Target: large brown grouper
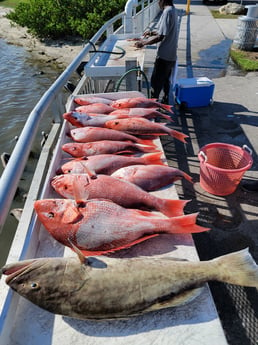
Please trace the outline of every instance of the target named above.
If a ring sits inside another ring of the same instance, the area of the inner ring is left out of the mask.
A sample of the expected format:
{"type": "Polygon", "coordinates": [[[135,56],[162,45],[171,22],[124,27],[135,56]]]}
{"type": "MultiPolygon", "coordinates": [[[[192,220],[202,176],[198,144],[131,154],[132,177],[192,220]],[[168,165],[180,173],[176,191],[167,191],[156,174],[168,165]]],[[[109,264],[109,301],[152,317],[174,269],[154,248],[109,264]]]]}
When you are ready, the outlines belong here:
{"type": "Polygon", "coordinates": [[[258,267],[249,253],[247,249],[241,251],[225,255],[209,261],[195,262],[179,261],[169,257],[136,257],[128,259],[122,259],[102,257],[91,257],[86,260],[81,253],[78,253],[79,258],[43,258],[28,260],[6,265],[2,269],[2,273],[8,275],[5,282],[19,294],[42,308],[54,313],[82,319],[101,319],[126,318],[136,315],[185,303],[197,295],[202,285],[208,281],[215,280],[233,284],[258,288],[258,267]]]}

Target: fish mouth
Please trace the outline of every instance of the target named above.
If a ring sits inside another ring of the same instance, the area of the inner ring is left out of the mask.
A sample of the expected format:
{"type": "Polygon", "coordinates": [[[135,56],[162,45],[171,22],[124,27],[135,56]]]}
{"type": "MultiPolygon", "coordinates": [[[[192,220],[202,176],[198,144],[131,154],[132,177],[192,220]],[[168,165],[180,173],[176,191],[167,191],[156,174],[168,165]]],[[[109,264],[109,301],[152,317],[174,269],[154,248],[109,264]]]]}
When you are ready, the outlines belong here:
{"type": "Polygon", "coordinates": [[[33,259],[29,260],[26,260],[12,264],[7,265],[5,266],[1,269],[1,273],[8,276],[5,281],[8,285],[12,280],[27,270],[36,260],[37,259],[33,259]]]}
{"type": "Polygon", "coordinates": [[[50,183],[52,184],[56,184],[56,181],[62,180],[64,178],[63,174],[59,174],[58,176],[55,176],[50,179],[50,183]]]}

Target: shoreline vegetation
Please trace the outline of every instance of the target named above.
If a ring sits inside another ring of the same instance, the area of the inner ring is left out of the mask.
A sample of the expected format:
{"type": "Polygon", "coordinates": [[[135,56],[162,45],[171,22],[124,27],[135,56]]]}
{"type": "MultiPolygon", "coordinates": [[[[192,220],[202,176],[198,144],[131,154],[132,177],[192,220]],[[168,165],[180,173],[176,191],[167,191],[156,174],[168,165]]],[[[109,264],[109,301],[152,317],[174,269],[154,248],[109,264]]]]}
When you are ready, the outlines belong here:
{"type": "Polygon", "coordinates": [[[83,48],[84,44],[84,40],[72,38],[69,40],[50,40],[41,40],[29,34],[26,28],[24,28],[13,23],[8,19],[4,16],[10,11],[10,9],[0,6],[0,38],[4,39],[8,44],[11,44],[24,47],[27,50],[38,59],[48,63],[57,65],[59,67],[67,67],[83,48]]]}
{"type": "Polygon", "coordinates": [[[4,38],[8,43],[17,44],[24,47],[32,53],[37,55],[41,60],[48,61],[66,67],[82,49],[88,41],[106,21],[124,9],[126,0],[96,0],[92,1],[70,0],[0,0],[0,38],[4,38]]]}

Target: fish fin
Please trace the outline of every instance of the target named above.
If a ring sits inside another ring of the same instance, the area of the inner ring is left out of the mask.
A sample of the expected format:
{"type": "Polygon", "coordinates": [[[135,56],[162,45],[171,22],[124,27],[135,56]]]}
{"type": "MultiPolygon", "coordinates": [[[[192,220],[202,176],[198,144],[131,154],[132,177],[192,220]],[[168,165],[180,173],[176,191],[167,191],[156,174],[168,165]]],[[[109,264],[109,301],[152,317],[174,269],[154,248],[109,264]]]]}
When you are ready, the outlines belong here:
{"type": "Polygon", "coordinates": [[[216,279],[228,283],[237,285],[250,287],[254,287],[258,288],[258,266],[249,252],[248,248],[232,253],[221,256],[210,261],[216,264],[216,273],[218,270],[219,274],[218,278],[216,274],[216,279]]]}
{"type": "Polygon", "coordinates": [[[86,264],[87,263],[87,259],[79,248],[75,246],[73,242],[72,242],[70,238],[67,239],[72,249],[77,255],[79,259],[82,264],[86,264]]]}
{"type": "Polygon", "coordinates": [[[182,172],[183,177],[190,182],[193,183],[193,180],[191,176],[184,172],[182,172]]]}
{"type": "Polygon", "coordinates": [[[170,299],[160,302],[156,303],[150,307],[144,310],[144,312],[146,312],[158,310],[165,308],[175,307],[181,305],[183,305],[192,301],[197,297],[200,295],[203,290],[203,286],[199,288],[195,288],[190,290],[188,290],[181,292],[177,295],[173,295],[170,299]]]}
{"type": "Polygon", "coordinates": [[[75,103],[82,106],[84,105],[88,105],[91,103],[86,100],[82,98],[75,98],[74,101],[75,103]]]}
{"type": "Polygon", "coordinates": [[[170,115],[165,115],[167,114],[160,113],[160,115],[159,116],[171,122],[175,122],[174,121],[171,117],[170,115]]]}
{"type": "Polygon", "coordinates": [[[91,250],[93,251],[85,250],[81,250],[82,253],[86,256],[102,255],[104,254],[113,253],[117,251],[129,248],[134,245],[138,244],[151,238],[159,236],[159,234],[150,234],[152,235],[147,235],[142,237],[127,244],[125,244],[121,245],[118,240],[118,242],[112,242],[112,245],[115,247],[111,249],[104,249],[104,247],[103,246],[103,250],[91,250]]]}
{"type": "Polygon", "coordinates": [[[190,136],[184,134],[184,133],[171,129],[170,134],[175,138],[184,143],[186,143],[186,140],[184,140],[190,136]]]}
{"type": "Polygon", "coordinates": [[[154,144],[153,139],[142,139],[138,138],[137,143],[151,147],[158,149],[157,148],[157,147],[155,143],[154,144]]]}
{"type": "Polygon", "coordinates": [[[81,166],[82,166],[84,173],[88,175],[90,177],[88,178],[95,179],[97,178],[96,172],[93,171],[79,161],[78,161],[81,166]]]}
{"type": "MultiPolygon", "coordinates": [[[[81,188],[81,183],[79,180],[79,176],[81,175],[74,174],[73,184],[73,188],[74,198],[77,204],[79,204],[82,202],[83,202],[89,198],[89,192],[84,189],[86,188],[81,188]]],[[[89,179],[87,174],[86,174],[88,182],[88,184],[90,183],[90,179],[89,179]]]]}
{"type": "Polygon", "coordinates": [[[172,110],[172,105],[162,104],[163,103],[158,103],[161,108],[173,114],[174,112],[172,110]]]}
{"type": "Polygon", "coordinates": [[[190,200],[186,200],[168,199],[160,199],[159,205],[158,206],[158,210],[168,217],[174,217],[181,216],[184,214],[183,210],[185,206],[189,201],[190,200]]]}
{"type": "MultiPolygon", "coordinates": [[[[159,111],[159,107],[152,107],[148,109],[153,109],[151,110],[156,111],[155,116],[156,117],[161,117],[166,119],[172,122],[174,122],[174,120],[170,117],[172,116],[162,113],[164,112],[159,111]]],[[[152,99],[156,102],[158,100],[154,99],[152,99]]]]}
{"type": "Polygon", "coordinates": [[[67,113],[63,113],[62,117],[69,122],[69,115],[73,112],[65,112],[67,113]]]}
{"type": "Polygon", "coordinates": [[[160,150],[155,146],[154,145],[150,146],[142,145],[141,147],[141,144],[136,144],[138,149],[142,152],[148,153],[155,152],[160,152],[160,150]]]}
{"type": "Polygon", "coordinates": [[[134,155],[137,149],[136,147],[136,150],[132,149],[131,150],[129,149],[118,151],[112,154],[124,155],[129,156],[131,156],[133,153],[134,155]]]}
{"type": "Polygon", "coordinates": [[[165,164],[161,157],[162,157],[163,153],[162,152],[158,152],[156,153],[150,154],[143,157],[147,164],[166,165],[165,164]]]}
{"type": "Polygon", "coordinates": [[[178,180],[181,180],[183,178],[187,180],[192,183],[193,183],[193,180],[191,176],[184,172],[180,170],[178,170],[178,174],[174,176],[174,180],[173,183],[178,180]]]}
{"type": "Polygon", "coordinates": [[[176,233],[197,233],[207,231],[211,229],[200,226],[196,224],[196,220],[198,213],[194,213],[192,214],[184,215],[170,218],[171,220],[171,227],[170,232],[171,234],[176,233]]]}
{"type": "Polygon", "coordinates": [[[81,214],[78,210],[77,208],[67,208],[64,212],[62,219],[63,223],[68,224],[76,223],[80,218],[81,220],[81,214]]]}

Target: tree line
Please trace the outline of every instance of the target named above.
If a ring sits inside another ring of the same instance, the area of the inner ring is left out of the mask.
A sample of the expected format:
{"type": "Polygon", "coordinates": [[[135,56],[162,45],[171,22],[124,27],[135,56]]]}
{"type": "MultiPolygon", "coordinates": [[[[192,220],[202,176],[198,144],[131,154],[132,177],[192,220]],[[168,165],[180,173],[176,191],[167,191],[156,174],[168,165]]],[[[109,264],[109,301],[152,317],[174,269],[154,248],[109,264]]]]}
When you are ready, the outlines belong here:
{"type": "Polygon", "coordinates": [[[7,15],[7,18],[23,27],[27,27],[29,32],[39,38],[48,38],[57,39],[64,38],[68,36],[79,36],[84,39],[87,39],[93,36],[106,21],[124,10],[126,0],[26,0],[26,2],[20,2],[15,9],[7,15]]]}

